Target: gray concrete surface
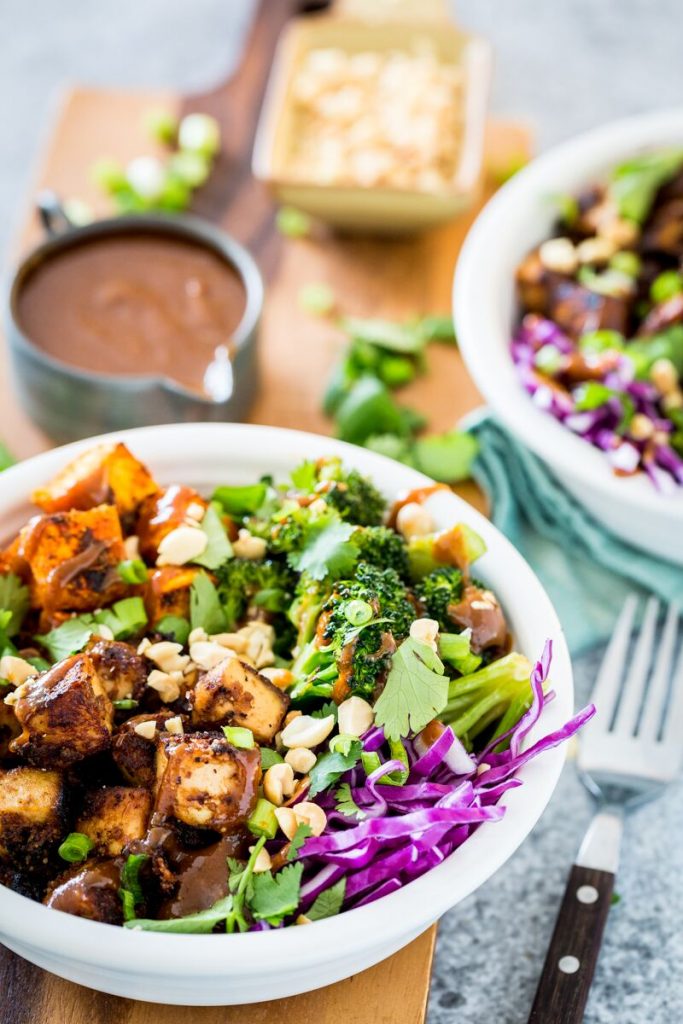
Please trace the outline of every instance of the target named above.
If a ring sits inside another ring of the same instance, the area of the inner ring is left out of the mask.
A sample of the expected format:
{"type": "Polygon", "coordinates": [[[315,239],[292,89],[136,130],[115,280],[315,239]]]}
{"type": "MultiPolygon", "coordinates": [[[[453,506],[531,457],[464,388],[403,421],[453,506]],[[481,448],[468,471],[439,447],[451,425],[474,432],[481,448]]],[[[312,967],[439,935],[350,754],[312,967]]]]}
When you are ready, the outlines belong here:
{"type": "MultiPolygon", "coordinates": [[[[201,88],[225,73],[237,59],[252,5],[246,0],[119,0],[114,6],[81,0],[0,0],[0,247],[4,249],[15,224],[38,143],[49,123],[50,96],[64,80],[110,85],[201,88]]],[[[459,0],[453,7],[460,21],[491,37],[497,52],[494,109],[527,117],[536,128],[541,147],[615,116],[683,102],[683,63],[680,46],[683,9],[680,0],[459,0]]],[[[444,918],[441,927],[428,1024],[524,1024],[569,866],[592,809],[570,764],[545,817],[517,855],[484,888],[444,918]]],[[[585,1024],[677,1024],[683,1020],[683,888],[679,882],[683,860],[683,796],[679,787],[670,797],[633,817],[617,886],[622,901],[612,910],[585,1024]]],[[[596,658],[585,658],[576,665],[580,699],[588,696],[596,658]]]]}

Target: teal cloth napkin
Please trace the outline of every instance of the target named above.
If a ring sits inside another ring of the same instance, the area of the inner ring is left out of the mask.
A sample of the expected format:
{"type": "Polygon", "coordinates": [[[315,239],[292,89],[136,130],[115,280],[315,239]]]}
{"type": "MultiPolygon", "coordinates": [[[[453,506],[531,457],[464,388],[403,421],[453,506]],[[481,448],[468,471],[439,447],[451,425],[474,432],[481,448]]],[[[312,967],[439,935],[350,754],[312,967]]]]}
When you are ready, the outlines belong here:
{"type": "Polygon", "coordinates": [[[683,569],[640,551],[621,541],[603,527],[569,495],[540,460],[512,438],[486,409],[471,414],[460,426],[478,438],[480,451],[474,466],[474,477],[490,499],[492,521],[512,542],[535,570],[554,604],[564,628],[571,653],[578,654],[608,639],[627,592],[653,593],[666,602],[673,602],[683,607],[683,569]]]}

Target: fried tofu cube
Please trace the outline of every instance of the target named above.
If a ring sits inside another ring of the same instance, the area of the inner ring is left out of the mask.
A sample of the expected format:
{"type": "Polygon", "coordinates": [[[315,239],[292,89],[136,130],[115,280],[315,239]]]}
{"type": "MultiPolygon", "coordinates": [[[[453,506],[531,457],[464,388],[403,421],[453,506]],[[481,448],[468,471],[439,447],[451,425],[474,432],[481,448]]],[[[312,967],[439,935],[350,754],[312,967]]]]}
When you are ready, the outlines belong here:
{"type": "Polygon", "coordinates": [[[124,642],[93,638],[87,648],[87,653],[92,661],[103,688],[111,701],[131,698],[137,700],[142,696],[147,680],[147,671],[144,660],[130,644],[124,642]]]}
{"type": "Polygon", "coordinates": [[[36,868],[63,837],[65,832],[64,789],[62,778],[58,772],[23,766],[5,770],[0,769],[0,859],[20,858],[22,864],[36,868]]]}
{"type": "Polygon", "coordinates": [[[118,563],[126,558],[119,515],[114,507],[104,505],[85,511],[74,511],[54,514],[35,518],[22,531],[22,549],[31,573],[31,597],[33,606],[55,610],[90,611],[108,604],[123,596],[128,590],[117,571],[118,563]]]}
{"type": "Polygon", "coordinates": [[[177,616],[189,619],[190,615],[190,591],[193,580],[199,570],[191,567],[180,567],[166,566],[155,570],[151,573],[148,581],[144,599],[149,622],[153,624],[166,616],[177,616]]]}
{"type": "Polygon", "coordinates": [[[47,484],[33,493],[32,499],[43,511],[50,514],[72,510],[88,510],[103,504],[114,505],[122,518],[132,515],[144,499],[156,492],[158,487],[147,468],[135,458],[123,443],[98,445],[80,455],[66,466],[47,484]]]}
{"type": "Polygon", "coordinates": [[[4,698],[11,691],[4,687],[0,687],[0,759],[6,758],[10,752],[9,747],[10,742],[14,739],[21,733],[21,729],[14,713],[13,708],[4,703],[4,698]]]}
{"type": "Polygon", "coordinates": [[[225,833],[233,830],[245,822],[255,806],[261,774],[260,748],[242,749],[235,748],[221,735],[214,733],[194,733],[180,736],[162,736],[158,742],[156,763],[158,784],[155,812],[163,820],[174,819],[186,825],[225,833]]]}
{"type": "Polygon", "coordinates": [[[140,507],[135,531],[139,539],[141,557],[150,564],[155,563],[158,553],[158,547],[163,538],[173,530],[185,523],[186,517],[200,521],[208,504],[193,488],[181,485],[173,485],[159,491],[144,500],[140,507]]]}
{"type": "Polygon", "coordinates": [[[22,728],[22,734],[10,743],[10,751],[40,767],[65,767],[110,748],[114,710],[89,655],[84,653],[71,656],[41,675],[22,684],[16,691],[18,698],[14,706],[15,715],[22,728]]]}
{"type": "Polygon", "coordinates": [[[115,786],[92,791],[86,795],[82,811],[76,822],[75,830],[88,836],[94,844],[94,853],[101,856],[118,857],[129,844],[144,837],[147,831],[152,805],[152,795],[147,789],[115,786]]]}
{"type": "Polygon", "coordinates": [[[44,902],[47,906],[75,916],[120,926],[123,922],[122,904],[119,894],[121,883],[119,866],[112,860],[99,860],[93,859],[72,867],[57,878],[50,886],[44,902]]]}
{"type": "Polygon", "coordinates": [[[192,691],[192,722],[195,727],[204,728],[232,725],[249,728],[259,744],[270,744],[279,730],[289,705],[289,698],[268,679],[250,666],[236,658],[228,658],[207,672],[200,675],[192,691]]]}
{"type": "Polygon", "coordinates": [[[140,714],[127,719],[115,730],[112,742],[112,755],[119,772],[130,785],[152,789],[155,785],[156,777],[155,768],[156,738],[158,733],[163,733],[166,721],[177,716],[172,711],[163,710],[153,714],[140,714]],[[145,729],[140,733],[136,732],[137,727],[146,725],[152,721],[156,728],[149,736],[144,735],[145,729]]]}

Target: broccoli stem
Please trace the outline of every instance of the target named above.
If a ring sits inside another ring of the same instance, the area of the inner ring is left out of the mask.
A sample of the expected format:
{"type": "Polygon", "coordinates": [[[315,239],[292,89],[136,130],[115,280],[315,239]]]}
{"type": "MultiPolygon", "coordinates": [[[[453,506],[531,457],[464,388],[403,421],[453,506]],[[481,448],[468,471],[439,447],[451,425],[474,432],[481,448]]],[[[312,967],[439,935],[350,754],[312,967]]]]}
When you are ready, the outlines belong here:
{"type": "Polygon", "coordinates": [[[451,726],[458,737],[465,738],[470,741],[498,721],[496,735],[500,735],[517,722],[530,703],[532,696],[530,677],[532,666],[523,655],[514,652],[477,671],[451,681],[449,688],[449,700],[440,717],[443,722],[451,726]]]}

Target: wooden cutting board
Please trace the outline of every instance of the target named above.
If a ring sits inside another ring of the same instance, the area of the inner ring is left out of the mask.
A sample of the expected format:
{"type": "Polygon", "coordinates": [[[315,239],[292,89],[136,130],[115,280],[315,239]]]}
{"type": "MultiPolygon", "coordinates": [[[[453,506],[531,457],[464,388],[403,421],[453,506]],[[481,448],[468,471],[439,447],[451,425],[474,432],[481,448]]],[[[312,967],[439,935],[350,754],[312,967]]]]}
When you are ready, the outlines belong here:
{"type": "MultiPolygon", "coordinates": [[[[267,293],[260,344],[263,386],[250,418],[254,422],[328,433],[331,425],[320,410],[321,389],[345,340],[332,323],[312,317],[296,301],[301,287],[314,281],[332,286],[341,312],[402,319],[421,313],[447,313],[450,307],[453,270],[460,245],[481,203],[468,216],[416,238],[395,240],[335,236],[320,225],[310,238],[296,240],[280,238],[274,226],[274,207],[267,193],[249,174],[251,147],[265,82],[277,36],[291,12],[290,0],[261,0],[243,62],[231,81],[202,96],[180,97],[167,92],[126,93],[77,87],[64,95],[50,139],[40,157],[29,194],[26,217],[13,257],[40,240],[41,230],[32,207],[37,189],[50,187],[64,198],[78,197],[88,202],[99,215],[110,210],[89,179],[88,168],[103,155],[123,161],[154,150],[144,130],[144,113],[151,108],[164,108],[175,114],[200,110],[212,113],[221,122],[224,148],[211,180],[197,197],[193,209],[226,227],[252,250],[267,278],[267,293]]],[[[298,997],[241,1008],[183,1008],[141,1003],[95,993],[43,972],[7,951],[0,949],[0,1024],[87,1024],[114,1020],[118,1024],[148,1024],[163,1019],[166,1024],[261,1024],[274,1019],[295,1020],[300,1024],[335,1024],[342,1014],[346,1024],[422,1024],[425,1016],[436,929],[432,928],[389,960],[339,984],[298,997]]],[[[481,401],[455,348],[432,345],[428,354],[429,372],[402,392],[402,399],[427,413],[433,430],[446,430],[481,401]]],[[[20,459],[52,446],[27,418],[16,401],[4,344],[0,350],[0,436],[20,459]]],[[[529,130],[517,124],[492,121],[487,132],[486,163],[489,173],[483,183],[482,200],[492,192],[497,175],[529,154],[529,130]]],[[[463,485],[458,492],[481,508],[482,498],[473,485],[463,485]]]]}

